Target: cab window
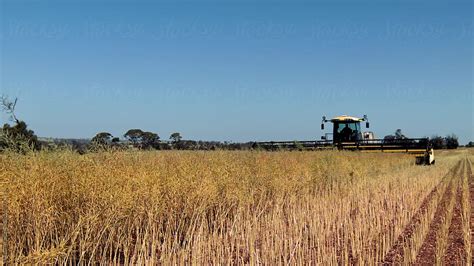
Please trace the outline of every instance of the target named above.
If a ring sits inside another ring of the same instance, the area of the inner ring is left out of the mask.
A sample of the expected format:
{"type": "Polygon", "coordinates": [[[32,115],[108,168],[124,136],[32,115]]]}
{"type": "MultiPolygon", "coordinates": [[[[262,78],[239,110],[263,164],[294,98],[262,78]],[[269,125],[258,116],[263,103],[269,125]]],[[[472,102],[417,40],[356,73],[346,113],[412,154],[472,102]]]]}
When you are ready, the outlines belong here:
{"type": "Polygon", "coordinates": [[[338,126],[337,131],[338,133],[342,133],[341,132],[346,126],[347,124],[348,126],[352,131],[356,131],[360,132],[360,124],[358,123],[341,123],[336,125],[338,126]]]}

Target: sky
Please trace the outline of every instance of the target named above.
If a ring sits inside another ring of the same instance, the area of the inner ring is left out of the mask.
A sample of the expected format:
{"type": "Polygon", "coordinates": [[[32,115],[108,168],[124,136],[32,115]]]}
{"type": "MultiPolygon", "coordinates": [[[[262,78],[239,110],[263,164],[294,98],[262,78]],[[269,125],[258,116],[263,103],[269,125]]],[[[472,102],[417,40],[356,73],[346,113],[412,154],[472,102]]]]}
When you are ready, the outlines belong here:
{"type": "MultiPolygon", "coordinates": [[[[165,140],[173,132],[180,132],[185,139],[233,141],[288,140],[316,140],[323,134],[319,126],[323,115],[330,117],[344,114],[358,116],[367,115],[376,137],[383,137],[399,128],[409,137],[456,134],[462,143],[474,141],[473,94],[474,87],[473,52],[474,26],[472,1],[396,1],[392,0],[364,1],[231,1],[108,1],[86,1],[0,0],[0,94],[19,98],[16,115],[26,122],[40,137],[91,138],[98,132],[107,131],[118,137],[133,127],[156,132],[165,140]]],[[[0,122],[7,123],[7,116],[3,115],[0,122]]]]}

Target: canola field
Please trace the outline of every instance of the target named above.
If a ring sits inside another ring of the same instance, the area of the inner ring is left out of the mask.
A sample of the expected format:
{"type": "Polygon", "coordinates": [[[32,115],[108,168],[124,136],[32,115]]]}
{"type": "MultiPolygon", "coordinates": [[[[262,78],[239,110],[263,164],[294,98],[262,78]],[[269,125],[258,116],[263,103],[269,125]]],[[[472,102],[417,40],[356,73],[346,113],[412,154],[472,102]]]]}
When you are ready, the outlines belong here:
{"type": "Polygon", "coordinates": [[[416,263],[429,264],[444,263],[471,264],[474,196],[473,151],[465,149],[452,152],[438,152],[435,166],[414,166],[414,158],[406,155],[327,151],[322,152],[200,151],[151,151],[109,152],[81,155],[68,151],[31,153],[27,155],[7,154],[0,155],[0,180],[2,199],[0,218],[2,263],[13,264],[212,264],[264,264],[271,265],[294,264],[375,264],[386,263],[409,264],[416,263]]]}

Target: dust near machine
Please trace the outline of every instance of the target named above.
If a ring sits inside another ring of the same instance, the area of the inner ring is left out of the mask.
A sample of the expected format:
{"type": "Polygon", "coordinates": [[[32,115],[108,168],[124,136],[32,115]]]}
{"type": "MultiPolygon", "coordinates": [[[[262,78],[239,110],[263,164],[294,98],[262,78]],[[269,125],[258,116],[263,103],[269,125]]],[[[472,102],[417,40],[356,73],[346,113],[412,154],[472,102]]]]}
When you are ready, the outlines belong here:
{"type": "Polygon", "coordinates": [[[361,129],[361,123],[365,121],[365,127],[369,129],[369,122],[366,115],[361,118],[343,115],[328,119],[323,115],[321,126],[321,130],[325,130],[325,123],[332,122],[332,133],[326,133],[320,140],[312,141],[281,141],[255,142],[254,146],[269,150],[286,149],[299,149],[316,150],[329,149],[348,150],[364,152],[401,153],[412,154],[416,159],[416,164],[430,165],[435,163],[434,152],[428,138],[408,138],[376,139],[374,133],[369,131],[363,132],[361,129]]]}

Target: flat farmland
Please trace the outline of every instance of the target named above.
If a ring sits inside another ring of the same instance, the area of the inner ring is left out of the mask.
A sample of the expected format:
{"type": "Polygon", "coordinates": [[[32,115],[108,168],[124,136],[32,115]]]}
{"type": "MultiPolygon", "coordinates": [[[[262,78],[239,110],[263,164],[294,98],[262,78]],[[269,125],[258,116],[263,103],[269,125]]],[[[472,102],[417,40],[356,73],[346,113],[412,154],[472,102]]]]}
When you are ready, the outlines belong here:
{"type": "Polygon", "coordinates": [[[28,155],[4,154],[0,156],[0,180],[2,187],[1,231],[3,236],[0,249],[4,263],[29,264],[319,264],[471,264],[473,251],[474,201],[473,150],[463,150],[438,152],[435,166],[415,166],[413,156],[328,151],[322,152],[303,152],[213,151],[109,152],[81,155],[71,152],[41,152],[28,155]]]}

